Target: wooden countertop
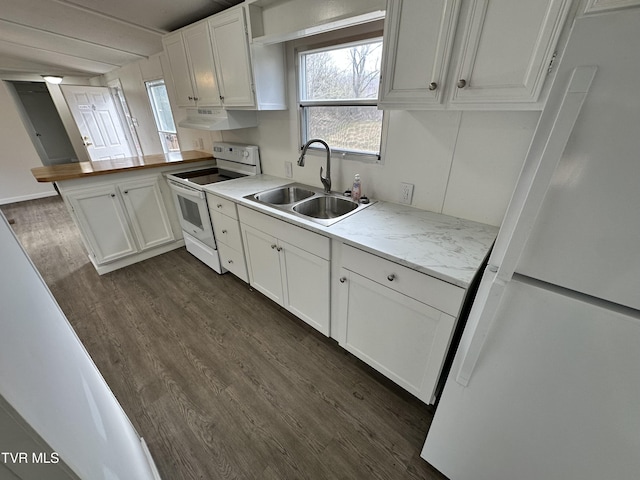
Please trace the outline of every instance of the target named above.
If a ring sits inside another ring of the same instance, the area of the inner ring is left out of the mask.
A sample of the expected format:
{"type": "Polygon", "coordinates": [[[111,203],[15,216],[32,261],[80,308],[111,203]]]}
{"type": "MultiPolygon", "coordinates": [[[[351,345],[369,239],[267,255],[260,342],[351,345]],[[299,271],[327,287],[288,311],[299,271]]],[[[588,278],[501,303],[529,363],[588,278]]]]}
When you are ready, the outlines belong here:
{"type": "Polygon", "coordinates": [[[38,182],[46,183],[98,175],[102,175],[126,171],[161,167],[171,165],[176,165],[214,159],[210,153],[193,150],[192,151],[174,152],[167,154],[150,155],[139,157],[131,157],[107,160],[83,162],[78,162],[49,166],[36,167],[31,169],[32,174],[38,182]]]}

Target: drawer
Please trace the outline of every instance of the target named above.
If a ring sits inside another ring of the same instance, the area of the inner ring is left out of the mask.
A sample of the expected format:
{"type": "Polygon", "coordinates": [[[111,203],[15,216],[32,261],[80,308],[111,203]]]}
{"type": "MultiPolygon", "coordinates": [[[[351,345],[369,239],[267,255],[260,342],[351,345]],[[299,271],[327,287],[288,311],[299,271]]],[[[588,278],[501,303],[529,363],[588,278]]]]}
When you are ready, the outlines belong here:
{"type": "Polygon", "coordinates": [[[229,200],[207,192],[206,194],[207,198],[207,202],[209,207],[210,212],[216,211],[228,216],[236,219],[238,218],[237,213],[236,206],[235,202],[229,200]]]}
{"type": "Polygon", "coordinates": [[[225,244],[237,250],[242,250],[242,239],[238,220],[215,211],[211,212],[211,219],[213,226],[216,242],[225,244]]]}
{"type": "Polygon", "coordinates": [[[218,243],[218,250],[221,266],[228,270],[239,278],[248,283],[248,275],[244,255],[243,253],[222,243],[218,243]]]}
{"type": "Polygon", "coordinates": [[[322,258],[326,260],[330,260],[330,239],[324,236],[256,211],[240,205],[238,207],[240,221],[245,224],[253,227],[267,234],[284,241],[299,248],[322,258]]]}
{"type": "Polygon", "coordinates": [[[346,269],[357,273],[373,281],[455,317],[458,316],[465,293],[464,289],[369,253],[344,244],[342,250],[341,266],[346,269]]]}

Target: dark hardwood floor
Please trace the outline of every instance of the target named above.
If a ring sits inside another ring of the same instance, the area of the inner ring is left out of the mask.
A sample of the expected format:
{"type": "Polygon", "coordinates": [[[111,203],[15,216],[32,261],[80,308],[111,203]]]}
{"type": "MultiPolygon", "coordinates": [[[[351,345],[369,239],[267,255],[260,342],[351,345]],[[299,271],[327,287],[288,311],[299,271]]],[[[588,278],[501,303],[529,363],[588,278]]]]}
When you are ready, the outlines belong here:
{"type": "Polygon", "coordinates": [[[147,442],[163,479],[445,479],[418,456],[432,418],[432,410],[320,334],[230,274],[220,276],[181,249],[99,277],[88,260],[77,231],[60,199],[56,197],[2,206],[5,216],[15,219],[14,230],[93,359],[136,428],[147,442]]]}

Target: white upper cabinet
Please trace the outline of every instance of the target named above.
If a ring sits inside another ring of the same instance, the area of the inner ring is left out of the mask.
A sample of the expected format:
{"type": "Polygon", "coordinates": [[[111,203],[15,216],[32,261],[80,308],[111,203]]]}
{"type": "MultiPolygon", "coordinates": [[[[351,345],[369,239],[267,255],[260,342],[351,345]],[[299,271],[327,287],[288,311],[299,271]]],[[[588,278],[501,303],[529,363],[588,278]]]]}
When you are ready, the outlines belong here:
{"type": "Polygon", "coordinates": [[[515,2],[511,0],[474,0],[470,2],[464,25],[460,55],[451,82],[450,102],[454,105],[487,105],[524,104],[537,102],[554,53],[556,44],[568,13],[571,0],[542,0],[530,2],[515,2]]]}
{"type": "Polygon", "coordinates": [[[211,41],[206,23],[200,23],[189,27],[183,31],[183,36],[193,84],[197,104],[204,106],[220,106],[221,104],[215,65],[213,55],[211,41]]]}
{"type": "Polygon", "coordinates": [[[200,106],[223,107],[227,109],[274,110],[286,110],[286,79],[284,49],[283,44],[265,45],[253,45],[249,41],[244,5],[238,5],[163,37],[164,49],[168,57],[177,96],[177,105],[181,107],[200,106]]]}
{"type": "Polygon", "coordinates": [[[411,0],[389,0],[384,29],[383,75],[381,84],[379,105],[383,108],[424,107],[441,103],[444,84],[453,42],[460,4],[460,0],[441,0],[437,1],[411,0]]]}
{"type": "Polygon", "coordinates": [[[460,109],[538,109],[542,107],[539,99],[559,37],[571,6],[572,0],[542,0],[530,2],[507,0],[443,0],[426,2],[419,0],[388,0],[387,15],[385,22],[383,72],[379,103],[380,108],[417,109],[443,108],[460,109]]]}
{"type": "Polygon", "coordinates": [[[208,20],[209,27],[213,44],[213,52],[218,71],[222,100],[225,106],[251,107],[255,106],[255,100],[252,69],[244,13],[244,9],[238,8],[214,16],[208,20]]]}
{"type": "Polygon", "coordinates": [[[177,106],[185,107],[198,105],[203,106],[220,106],[221,103],[214,63],[212,48],[207,23],[198,23],[182,30],[166,35],[163,39],[164,48],[168,58],[176,93],[177,106]]]}

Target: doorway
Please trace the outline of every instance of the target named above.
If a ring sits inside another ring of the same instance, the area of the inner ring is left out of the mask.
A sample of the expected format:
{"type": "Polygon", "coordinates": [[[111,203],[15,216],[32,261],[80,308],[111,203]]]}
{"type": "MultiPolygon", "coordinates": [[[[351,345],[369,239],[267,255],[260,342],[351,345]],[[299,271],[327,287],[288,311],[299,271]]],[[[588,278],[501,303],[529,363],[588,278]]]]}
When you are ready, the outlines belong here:
{"type": "Polygon", "coordinates": [[[9,82],[16,94],[18,109],[26,129],[43,164],[47,166],[79,161],[56,107],[44,82],[18,81],[9,82]]]}
{"type": "Polygon", "coordinates": [[[110,91],[107,87],[62,85],[61,89],[75,122],[77,125],[88,153],[92,161],[109,160],[134,156],[126,134],[121,117],[110,91]]]}

